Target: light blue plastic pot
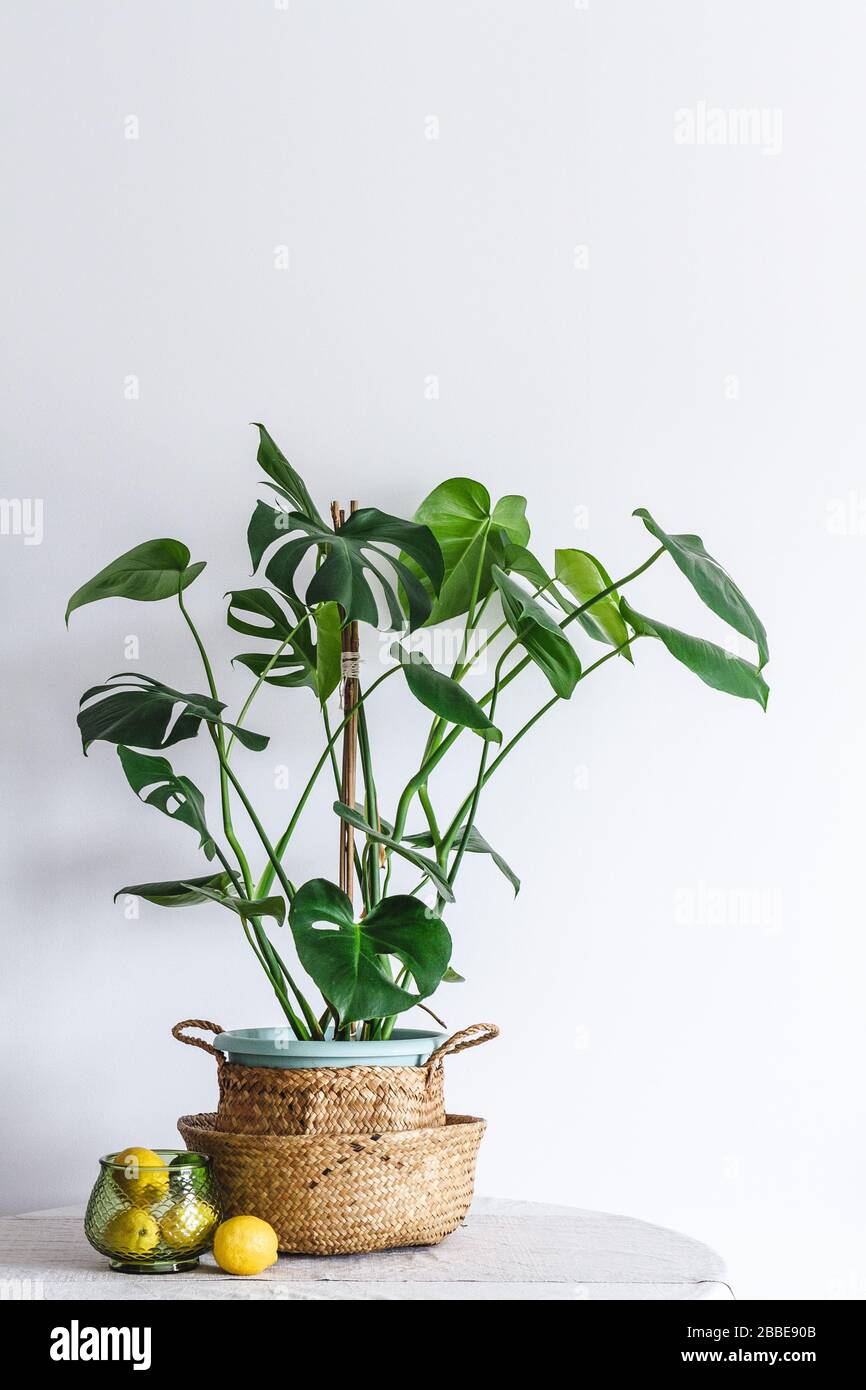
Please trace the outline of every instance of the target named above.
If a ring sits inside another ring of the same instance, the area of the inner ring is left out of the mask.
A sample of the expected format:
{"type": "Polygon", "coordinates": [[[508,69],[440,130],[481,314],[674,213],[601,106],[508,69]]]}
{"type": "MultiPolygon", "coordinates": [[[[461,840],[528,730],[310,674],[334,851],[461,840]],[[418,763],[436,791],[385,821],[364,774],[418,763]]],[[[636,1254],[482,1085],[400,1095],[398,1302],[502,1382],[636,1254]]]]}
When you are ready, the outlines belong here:
{"type": "Polygon", "coordinates": [[[339,1068],[355,1066],[422,1066],[435,1049],[445,1042],[449,1035],[445,1033],[410,1029],[394,1029],[390,1039],[381,1041],[298,1040],[288,1028],[273,1027],[229,1030],[216,1035],[212,1046],[226,1054],[228,1062],[247,1066],[280,1069],[339,1068]]]}

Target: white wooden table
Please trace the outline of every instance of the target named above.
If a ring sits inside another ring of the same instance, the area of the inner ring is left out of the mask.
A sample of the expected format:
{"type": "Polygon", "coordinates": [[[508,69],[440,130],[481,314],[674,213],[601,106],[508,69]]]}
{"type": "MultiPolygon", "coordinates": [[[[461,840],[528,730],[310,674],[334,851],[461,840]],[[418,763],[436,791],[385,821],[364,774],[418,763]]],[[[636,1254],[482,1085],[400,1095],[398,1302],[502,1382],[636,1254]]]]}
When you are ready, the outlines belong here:
{"type": "Polygon", "coordinates": [[[686,1236],[627,1217],[518,1201],[476,1199],[464,1225],[438,1246],[355,1256],[318,1257],[284,1256],[260,1276],[241,1279],[225,1275],[207,1255],[196,1270],[162,1277],[111,1273],[107,1261],[89,1246],[82,1231],[83,1209],[59,1208],[0,1219],[0,1296],[80,1300],[218,1299],[265,1300],[495,1300],[732,1299],[722,1259],[706,1246],[686,1236]]]}

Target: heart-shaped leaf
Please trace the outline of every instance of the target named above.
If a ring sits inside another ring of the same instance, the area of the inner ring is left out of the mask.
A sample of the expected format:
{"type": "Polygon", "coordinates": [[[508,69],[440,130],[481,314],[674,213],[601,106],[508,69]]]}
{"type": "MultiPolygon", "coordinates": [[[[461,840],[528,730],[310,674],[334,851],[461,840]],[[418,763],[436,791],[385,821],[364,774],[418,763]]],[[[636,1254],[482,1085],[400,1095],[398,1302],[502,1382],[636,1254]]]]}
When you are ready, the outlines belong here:
{"type": "Polygon", "coordinates": [[[406,843],[395,841],[385,830],[378,830],[369,824],[360,812],[339,802],[335,802],[333,808],[336,814],[345,822],[364,833],[367,838],[386,847],[411,863],[430,878],[445,901],[451,902],[455,901],[453,890],[440,866],[433,860],[425,857],[406,843]]]}
{"type": "Polygon", "coordinates": [[[468,612],[480,568],[477,597],[482,600],[491,590],[493,564],[504,565],[506,544],[525,546],[531,533],[525,515],[526,498],[515,495],[504,496],[493,508],[488,490],[479,482],[466,478],[451,478],[435,488],[417,509],[414,520],[429,527],[439,544],[444,560],[444,578],[427,620],[428,625],[433,625],[468,612]]]}
{"type": "Polygon", "coordinates": [[[503,612],[507,622],[528,654],[543,672],[557,695],[567,700],[572,695],[581,671],[579,660],[567,637],[547,611],[496,565],[491,573],[502,598],[503,612]]]}
{"type": "Polygon", "coordinates": [[[140,748],[163,749],[197,734],[202,720],[232,730],[243,745],[258,752],[267,746],[269,738],[222,721],[221,714],[226,705],[208,696],[178,692],[143,674],[130,675],[122,673],[108,678],[119,685],[107,684],[89,689],[81,698],[77,719],[85,755],[92,742],[98,740],[140,748]],[[179,704],[182,708],[172,724],[173,713],[179,704]]]}
{"type": "Polygon", "coordinates": [[[391,655],[400,663],[410,691],[421,704],[450,723],[472,730],[485,739],[501,744],[502,732],[492,723],[482,708],[457,681],[437,671],[419,651],[408,651],[397,642],[391,648],[391,655]]]}
{"type": "MultiPolygon", "coordinates": [[[[575,549],[557,549],[555,553],[555,574],[581,606],[611,586],[612,581],[601,563],[587,552],[575,549]]],[[[578,616],[577,620],[590,637],[616,647],[621,646],[628,638],[628,632],[619,610],[618,596],[614,590],[578,616]]],[[[632,658],[627,648],[622,653],[630,662],[632,658]]]]}
{"type": "Polygon", "coordinates": [[[399,1014],[435,991],[449,965],[451,938],[442,920],[414,896],[400,895],[384,899],[360,922],[355,922],[351,901],[338,887],[323,878],[306,882],[296,893],[288,918],[301,964],[344,1022],[399,1014]],[[416,995],[395,984],[382,961],[383,956],[395,956],[409,970],[418,991],[416,995]]]}
{"type": "Polygon", "coordinates": [[[206,562],[190,563],[190,552],[184,544],[174,539],[157,539],[138,545],[113,561],[78,589],[68,601],[65,618],[67,625],[72,611],[87,604],[110,597],[123,597],[139,601],[154,601],[177,595],[201,573],[206,562]]]}
{"type": "Polygon", "coordinates": [[[197,882],[189,881],[185,886],[198,891],[206,899],[217,903],[248,920],[264,916],[273,917],[281,926],[285,919],[285,902],[282,897],[274,896],[254,900],[233,896],[226,892],[197,882]]]}
{"type": "Polygon", "coordinates": [[[215,848],[205,820],[204,797],[198,788],[186,777],[176,775],[167,759],[143,754],[121,744],[117,749],[123,770],[130,785],[138,796],[147,804],[153,806],[169,817],[188,825],[196,830],[200,837],[200,846],[208,859],[214,858],[215,848]],[[140,795],[148,787],[153,788],[145,797],[140,795]]]}
{"type": "MultiPolygon", "coordinates": [[[[476,827],[471,826],[465,850],[469,852],[488,855],[512,885],[515,896],[520,892],[521,881],[502,856],[492,848],[476,827]]],[[[428,831],[404,837],[404,842],[419,848],[431,848],[433,844],[432,834],[428,831]]],[[[451,851],[456,852],[462,840],[463,828],[456,835],[451,851]]]]}
{"type": "Polygon", "coordinates": [[[622,614],[638,634],[658,638],[673,656],[712,688],[740,697],[754,700],[766,710],[769,690],[758,668],[713,643],[684,633],[640,614],[630,607],[625,599],[620,599],[622,614]]]}
{"type": "Polygon", "coordinates": [[[758,672],[766,665],[769,656],[766,631],[759,618],[738,587],[722,567],[705,549],[700,537],[693,535],[670,535],[661,528],[646,509],[640,507],[633,514],[642,519],[647,529],[661,544],[707,606],[737,631],[754,642],[758,650],[758,672]]]}
{"type": "MultiPolygon", "coordinates": [[[[285,523],[278,528],[274,522],[274,537],[301,531],[301,535],[280,545],[265,570],[268,578],[281,592],[299,602],[294,585],[297,568],[310,547],[326,548],[326,556],[307,586],[305,601],[308,607],[331,601],[340,604],[347,621],[361,621],[378,626],[378,604],[366,575],[374,576],[383,591],[390,617],[390,626],[398,630],[405,624],[395,584],[401,586],[408,597],[409,627],[418,627],[429,616],[431,601],[419,578],[403,562],[383,546],[400,549],[414,560],[436,593],[441,585],[444,563],[437,543],[427,527],[404,521],[372,508],[363,508],[349,515],[337,532],[297,512],[285,513],[285,523]],[[388,578],[389,568],[394,572],[395,580],[388,578]]],[[[258,533],[256,546],[265,538],[258,533]]]]}
{"type": "Polygon", "coordinates": [[[167,907],[177,907],[201,904],[211,899],[209,891],[206,895],[204,890],[225,892],[231,881],[228,873],[219,873],[197,878],[147,883],[127,886],[120,889],[114,894],[114,902],[121,895],[137,896],[157,905],[167,907]]]}

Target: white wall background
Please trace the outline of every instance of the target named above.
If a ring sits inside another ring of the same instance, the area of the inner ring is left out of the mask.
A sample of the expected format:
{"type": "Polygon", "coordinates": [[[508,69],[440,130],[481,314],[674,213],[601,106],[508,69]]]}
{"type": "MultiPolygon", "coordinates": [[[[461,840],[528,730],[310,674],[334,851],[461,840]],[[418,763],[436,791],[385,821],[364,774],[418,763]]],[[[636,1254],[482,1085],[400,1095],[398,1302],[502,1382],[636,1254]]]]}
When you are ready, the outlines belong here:
{"type": "MultiPolygon", "coordinates": [[[[279,1020],[254,961],[217,908],[126,921],[110,897],[120,884],[192,871],[193,838],[134,802],[106,745],[82,760],[73,717],[81,690],[124,665],[124,637],[140,638],[140,670],[199,689],[197,660],[171,605],[102,604],[62,621],[69,592],[116,554],[153,535],[177,535],[210,564],[189,602],[222,662],[241,647],[224,629],[222,593],[249,575],[244,535],[257,487],[251,419],[264,419],[321,501],[352,496],[407,515],[436,481],[458,473],[482,478],[494,493],[527,492],[538,552],[584,544],[622,575],[653,548],[630,510],[647,504],[670,530],[698,530],[764,616],[772,645],[770,713],[709,691],[649,642],[638,647],[636,670],[612,662],[507,762],[479,822],[524,877],[519,900],[484,862],[469,861],[451,923],[466,984],[442,1000],[450,1023],[498,1019],[503,1040],[450,1065],[450,1107],[489,1116],[478,1181],[481,1191],[622,1211],[688,1230],[724,1251],[740,1295],[863,1295],[863,610],[866,510],[862,420],[864,23],[850,4],[741,0],[569,0],[444,3],[231,0],[49,0],[3,11],[3,496],[44,500],[44,543],[0,536],[3,607],[3,1209],[14,1211],[85,1199],[99,1153],[127,1142],[172,1144],[176,1115],[212,1104],[214,1068],[168,1036],[176,1019],[201,1014],[234,1026],[279,1020]],[[676,144],[673,113],[700,104],[782,111],[782,150],[676,144]],[[286,245],[289,270],[274,269],[275,247],[286,245]]],[[[321,746],[311,701],[267,691],[252,726],[273,728],[273,751],[242,764],[275,828],[290,796],[271,787],[273,762],[290,761],[295,790],[321,746]]],[[[672,567],[657,566],[631,593],[639,608],[713,637],[721,630],[672,567]]],[[[374,720],[387,800],[408,775],[405,713],[387,685],[374,720]]],[[[335,870],[335,828],[326,783],[291,864],[295,879],[335,870]]],[[[541,680],[510,688],[501,713],[513,728],[541,701],[541,680]]],[[[214,792],[204,745],[182,745],[175,762],[214,792]]],[[[446,805],[464,791],[477,744],[437,784],[446,805]]],[[[236,701],[247,681],[222,664],[224,691],[236,701]]]]}

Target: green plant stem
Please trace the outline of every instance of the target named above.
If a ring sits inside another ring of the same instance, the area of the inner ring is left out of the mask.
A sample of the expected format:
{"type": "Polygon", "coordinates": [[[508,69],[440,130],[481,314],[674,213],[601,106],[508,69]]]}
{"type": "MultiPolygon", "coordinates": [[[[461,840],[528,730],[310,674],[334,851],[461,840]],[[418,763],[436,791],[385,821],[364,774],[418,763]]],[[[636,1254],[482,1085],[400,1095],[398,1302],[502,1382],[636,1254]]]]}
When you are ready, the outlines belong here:
{"type": "MultiPolygon", "coordinates": [[[[378,1037],[382,1040],[386,1040],[391,1037],[396,1021],[397,1015],[392,1015],[380,1021],[378,1037]]],[[[400,987],[404,987],[410,973],[409,968],[404,965],[398,973],[395,983],[400,987]]]]}
{"type": "MultiPolygon", "coordinates": [[[[470,634],[476,627],[491,597],[491,592],[486,595],[476,612],[487,542],[487,537],[485,533],[473,582],[473,586],[462,633],[460,649],[451,671],[451,679],[460,681],[477,657],[477,653],[468,662],[466,659],[470,634]]],[[[435,748],[447,726],[447,721],[440,716],[436,716],[431,724],[422,758],[422,763],[435,748]]]]}
{"type": "MultiPolygon", "coordinates": [[[[375,829],[379,829],[378,797],[373,771],[371,749],[365,709],[361,707],[358,711],[358,741],[365,792],[365,813],[367,822],[375,829]]],[[[379,855],[379,845],[368,840],[366,851],[368,870],[369,891],[367,895],[370,907],[375,906],[381,898],[379,855]]]]}
{"type": "Polygon", "coordinates": [[[419,789],[419,800],[426,817],[434,845],[434,849],[437,853],[441,837],[434,809],[427,788],[426,784],[419,789]]]}
{"type": "MultiPolygon", "coordinates": [[[[483,653],[502,632],[508,626],[507,622],[503,621],[489,634],[474,653],[470,664],[474,664],[483,653]]],[[[468,664],[461,673],[461,677],[469,667],[468,664]]],[[[542,590],[538,590],[534,596],[537,596],[542,590]]]]}
{"type": "MultiPolygon", "coordinates": [[[[463,731],[462,726],[455,726],[433,751],[407,784],[400,798],[395,819],[394,838],[399,840],[403,835],[411,803],[419,788],[425,785],[431,773],[463,731]]],[[[649,558],[629,574],[609,585],[566,616],[558,626],[563,629],[594,605],[644,572],[664,553],[664,548],[660,547],[649,558]]],[[[497,688],[497,695],[529,665],[532,658],[526,654],[500,681],[497,688]]],[[[500,665],[519,644],[519,639],[515,639],[504,651],[500,659],[500,665]]],[[[491,688],[477,701],[482,707],[490,703],[495,691],[491,688]]],[[[500,757],[494,761],[498,765],[500,757]]],[[[612,654],[618,654],[616,648],[612,654]]]]}
{"type": "MultiPolygon", "coordinates": [[[[330,751],[330,760],[334,777],[337,798],[342,801],[342,780],[331,731],[329,714],[325,703],[321,702],[320,706],[322,714],[326,737],[330,751]]],[[[366,887],[363,867],[359,853],[355,844],[354,849],[354,859],[356,872],[361,890],[365,909],[369,910],[370,904],[366,896],[366,887]]]]}
{"type": "MultiPolygon", "coordinates": [[[[276,993],[297,1035],[302,1038],[322,1036],[314,1011],[271,942],[258,918],[250,918],[256,937],[269,967],[269,975],[276,993]],[[294,1012],[282,985],[282,976],[286,979],[297,1000],[306,1021],[306,1028],[294,1012]]],[[[250,802],[233,771],[227,768],[229,778],[237,792],[269,855],[274,854],[268,838],[250,802]]],[[[295,890],[279,865],[280,881],[291,903],[295,890]]]]}
{"type": "MultiPolygon", "coordinates": [[[[237,859],[243,882],[243,887],[221,850],[217,849],[220,859],[230,876],[239,896],[252,897],[252,877],[247,859],[233,827],[228,781],[233,778],[226,760],[224,728],[219,722],[215,727],[208,723],[208,729],[219,759],[222,818],[226,837],[237,859]]],[[[264,968],[272,987],[293,1030],[300,1039],[310,1036],[301,1020],[294,1011],[282,984],[282,975],[271,944],[259,918],[251,918],[250,922],[258,950],[253,944],[246,918],[241,917],[244,933],[264,968]]],[[[202,661],[211,697],[220,702],[211,664],[202,640],[183,600],[183,592],[179,589],[178,598],[180,610],[191,632],[202,661]]]]}
{"type": "MultiPolygon", "coordinates": [[[[223,726],[220,722],[215,727],[208,725],[219,760],[223,820],[226,836],[238,859],[246,897],[251,897],[253,890],[252,877],[247,860],[233,827],[228,786],[233,785],[269,856],[273,854],[272,847],[254,809],[236,776],[229,765],[223,726]]],[[[313,1029],[318,1027],[314,1013],[275,951],[259,919],[252,918],[251,924],[273,988],[293,1029],[301,1039],[311,1036],[294,1011],[282,985],[282,975],[286,979],[296,996],[309,1026],[311,1019],[313,1029]]],[[[178,595],[180,608],[193,636],[201,657],[212,698],[219,699],[211,665],[202,640],[183,602],[182,590],[178,595]]],[[[294,895],[293,887],[276,860],[281,883],[290,903],[294,895]]],[[[242,719],[262,681],[259,681],[246,703],[240,717],[242,719]]],[[[240,887],[234,874],[226,864],[238,892],[240,887]]]]}
{"type": "Polygon", "coordinates": [[[221,762],[225,769],[228,777],[248,815],[256,831],[287,898],[290,904],[294,899],[295,889],[285,872],[273,846],[250,800],[234,772],[221,757],[221,762]]]}
{"type": "MultiPolygon", "coordinates": [[[[308,611],[298,624],[280,644],[274,652],[254,684],[235,721],[236,726],[241,726],[252,703],[265,680],[279,658],[303,626],[309,621],[311,615],[308,611]]],[[[230,760],[233,747],[236,740],[236,734],[233,730],[226,746],[226,761],[230,760]]]]}
{"type": "MultiPolygon", "coordinates": [[[[442,842],[442,852],[446,858],[463,824],[465,815],[472,805],[473,800],[508,755],[539,720],[555,705],[560,702],[561,696],[554,695],[542,705],[502,748],[497,756],[484,772],[478,785],[465,798],[444,835],[442,842]]],[[[579,683],[638,639],[639,634],[635,634],[625,642],[614,648],[584,670],[578,680],[579,683]]],[[[448,881],[453,882],[451,875],[448,881]]]]}
{"type": "MultiPolygon", "coordinates": [[[[228,781],[224,763],[225,742],[223,725],[220,721],[215,727],[209,724],[208,728],[216,748],[220,764],[220,785],[222,818],[226,837],[239,863],[247,897],[251,894],[252,878],[247,859],[233,827],[228,781]]],[[[183,600],[183,591],[179,589],[178,596],[180,610],[191,632],[202,661],[211,697],[219,703],[219,698],[210,662],[202,640],[183,600]]]]}
{"type": "MultiPolygon", "coordinates": [[[[484,781],[490,749],[491,740],[484,740],[475,786],[470,801],[463,830],[455,858],[450,870],[447,870],[447,848],[445,852],[446,859],[443,865],[447,872],[449,884],[453,884],[465,853],[474,822],[484,781]]],[[[490,704],[491,721],[494,717],[504,655],[497,664],[494,674],[493,696],[490,704]]],[[[441,912],[441,907],[437,894],[437,910],[441,912]]]]}
{"type": "Polygon", "coordinates": [[[271,945],[274,957],[294,994],[303,1013],[312,1038],[323,1040],[324,1034],[316,1014],[292,976],[277,950],[271,945]]]}
{"type": "Polygon", "coordinates": [[[473,631],[477,621],[475,612],[479,594],[489,530],[489,525],[483,535],[471,593],[464,626],[460,650],[452,672],[452,679],[459,679],[456,673],[462,666],[468,649],[469,634],[473,631]]]}
{"type": "MultiPolygon", "coordinates": [[[[292,985],[291,978],[269,939],[259,918],[241,916],[242,927],[248,943],[266,974],[290,1024],[298,1038],[306,1039],[309,1035],[301,1021],[295,1013],[282,986],[281,970],[292,985]],[[254,931],[251,936],[250,925],[254,931]]],[[[237,874],[219,846],[214,842],[215,852],[230,878],[239,896],[244,894],[237,874]]]]}
{"type": "Polygon", "coordinates": [[[305,1014],[309,1008],[282,963],[258,919],[251,919],[258,943],[265,957],[267,971],[274,990],[288,1020],[298,1038],[305,1041],[311,1037],[311,1033],[293,1009],[282,983],[283,973],[296,994],[305,1014]]]}
{"type": "MultiPolygon", "coordinates": [[[[559,624],[561,631],[566,628],[586,611],[609,595],[641,575],[665,552],[664,547],[659,547],[647,560],[627,575],[607,586],[581,605],[572,610],[559,624]]],[[[526,654],[501,682],[500,690],[510,683],[533,659],[526,654]]],[[[503,658],[521,644],[516,636],[503,653],[503,658]]],[[[477,701],[482,707],[490,702],[493,693],[492,689],[477,701]]],[[[595,669],[594,665],[587,670],[595,669]]],[[[623,648],[629,644],[625,643],[623,648]]]]}
{"type": "MultiPolygon", "coordinates": [[[[346,712],[343,719],[328,742],[322,754],[314,768],[289,821],[275,848],[276,859],[280,860],[289,842],[320,773],[343,729],[351,719],[353,710],[346,712]]],[[[402,668],[398,664],[387,670],[373,682],[354,708],[364,704],[381,684],[402,668]]],[[[259,881],[256,891],[256,897],[266,896],[273,879],[275,868],[272,860],[266,867],[259,881]]]]}
{"type": "MultiPolygon", "coordinates": [[[[490,598],[487,594],[476,612],[488,536],[484,533],[462,635],[460,648],[451,673],[451,679],[460,680],[476,658],[465,661],[470,634],[474,629],[490,598]]],[[[438,852],[439,833],[433,806],[428,794],[425,779],[419,782],[406,802],[401,797],[395,824],[400,822],[402,813],[401,835],[412,798],[417,790],[434,842],[434,850],[438,852]]],[[[440,716],[436,716],[432,722],[422,756],[422,767],[427,764],[443,738],[448,722],[440,716]]],[[[392,851],[386,851],[387,866],[383,892],[387,895],[392,869],[392,851]]]]}
{"type": "MultiPolygon", "coordinates": [[[[242,927],[247,941],[267,976],[290,1025],[299,1039],[305,1039],[310,1036],[301,1020],[294,1011],[283,987],[281,971],[289,978],[271,943],[259,918],[241,916],[242,927]]],[[[239,897],[248,896],[237,874],[219,845],[214,841],[215,852],[227,873],[239,897]]]]}

